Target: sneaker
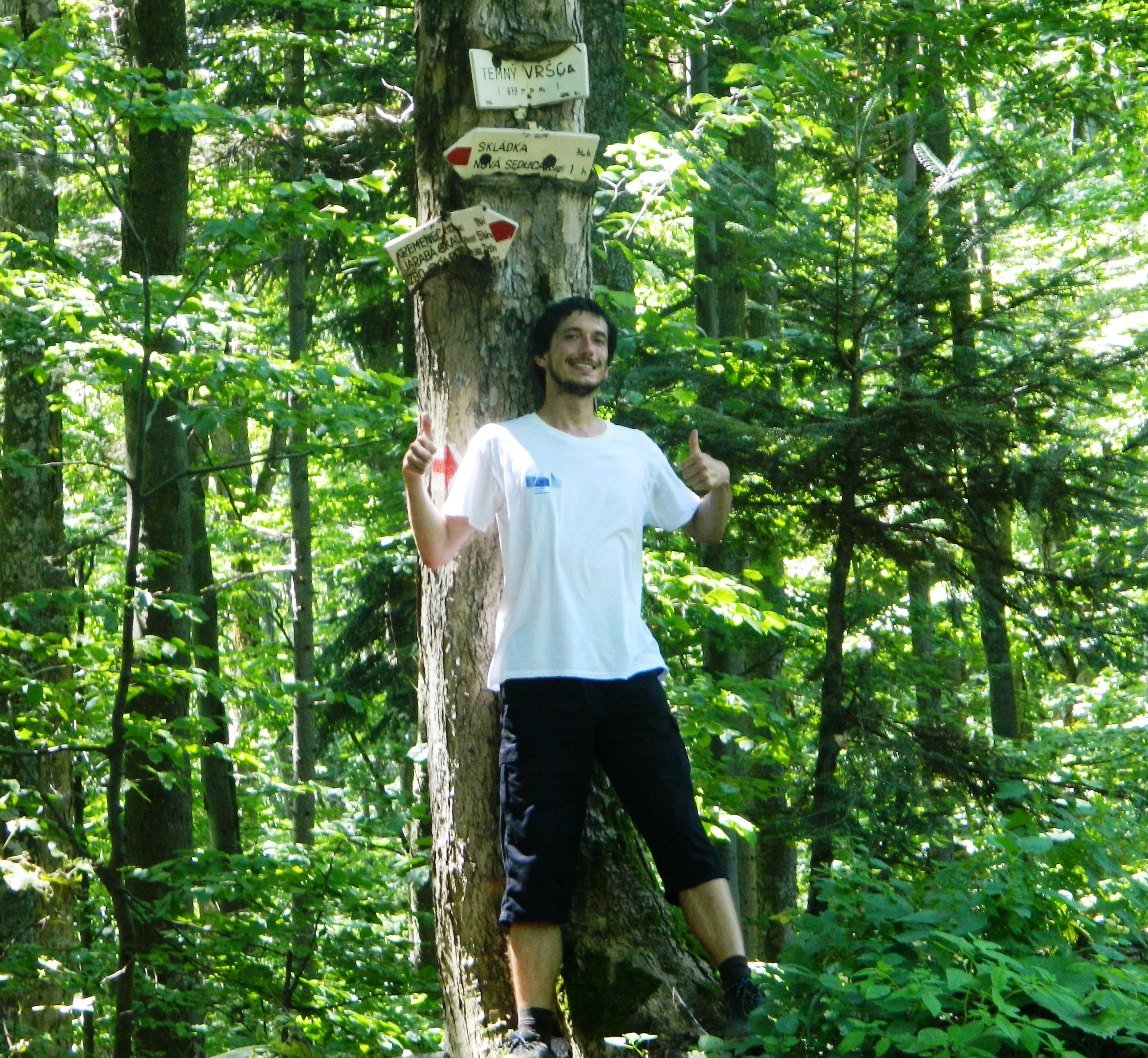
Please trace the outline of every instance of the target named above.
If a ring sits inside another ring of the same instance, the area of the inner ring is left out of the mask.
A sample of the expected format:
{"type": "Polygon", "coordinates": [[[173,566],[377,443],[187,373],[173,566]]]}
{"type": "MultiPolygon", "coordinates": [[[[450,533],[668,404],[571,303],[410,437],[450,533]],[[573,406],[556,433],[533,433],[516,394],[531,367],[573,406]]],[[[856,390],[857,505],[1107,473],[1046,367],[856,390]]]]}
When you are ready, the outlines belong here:
{"type": "Polygon", "coordinates": [[[556,1058],[554,1051],[537,1033],[529,1030],[516,1030],[510,1033],[505,1058],[556,1058]]]}
{"type": "Polygon", "coordinates": [[[759,987],[747,976],[738,981],[724,992],[723,1008],[726,1018],[727,1039],[740,1039],[749,1035],[749,1018],[752,1013],[764,1001],[759,987]]]}

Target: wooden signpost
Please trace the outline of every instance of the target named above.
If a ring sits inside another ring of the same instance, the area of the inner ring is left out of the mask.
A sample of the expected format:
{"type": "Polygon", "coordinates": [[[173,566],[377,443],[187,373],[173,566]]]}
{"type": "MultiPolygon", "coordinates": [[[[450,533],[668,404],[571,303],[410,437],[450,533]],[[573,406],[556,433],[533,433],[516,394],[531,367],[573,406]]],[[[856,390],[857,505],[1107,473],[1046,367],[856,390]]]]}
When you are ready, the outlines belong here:
{"type": "Polygon", "coordinates": [[[587,50],[585,44],[574,44],[559,54],[545,60],[529,61],[496,58],[491,52],[480,49],[470,49],[471,70],[477,106],[481,109],[505,109],[552,104],[568,99],[586,98],[589,93],[587,50]]]}
{"type": "Polygon", "coordinates": [[[438,218],[386,243],[385,247],[409,288],[417,287],[431,270],[466,254],[497,261],[504,258],[518,229],[516,222],[481,205],[453,211],[445,218],[438,218]]]}
{"type": "Polygon", "coordinates": [[[490,174],[505,174],[543,176],[577,182],[585,181],[592,173],[599,136],[591,134],[558,132],[538,129],[480,128],[470,130],[444,153],[444,157],[460,176],[467,179],[490,174]]]}

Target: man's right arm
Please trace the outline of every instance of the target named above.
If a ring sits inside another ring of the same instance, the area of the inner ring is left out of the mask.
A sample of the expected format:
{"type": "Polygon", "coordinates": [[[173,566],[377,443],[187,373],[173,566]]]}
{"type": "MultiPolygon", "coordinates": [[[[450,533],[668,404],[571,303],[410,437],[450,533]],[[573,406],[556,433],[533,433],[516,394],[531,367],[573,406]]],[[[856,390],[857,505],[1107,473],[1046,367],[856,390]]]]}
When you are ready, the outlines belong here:
{"type": "Polygon", "coordinates": [[[461,550],[476,531],[467,519],[460,517],[445,517],[433,503],[426,485],[426,475],[432,464],[436,448],[430,437],[431,425],[429,416],[424,414],[420,420],[420,432],[403,457],[402,471],[407,500],[408,516],[419,555],[424,564],[430,568],[439,568],[449,563],[461,550]]]}

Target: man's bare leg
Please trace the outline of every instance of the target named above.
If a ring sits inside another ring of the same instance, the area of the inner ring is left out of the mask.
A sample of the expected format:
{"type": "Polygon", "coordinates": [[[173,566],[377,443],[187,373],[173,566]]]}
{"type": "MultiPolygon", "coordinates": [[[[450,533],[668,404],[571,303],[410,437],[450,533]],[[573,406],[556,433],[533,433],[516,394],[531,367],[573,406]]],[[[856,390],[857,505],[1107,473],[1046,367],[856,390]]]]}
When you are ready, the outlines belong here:
{"type": "Polygon", "coordinates": [[[508,948],[513,990],[518,1010],[533,1007],[555,1009],[556,982],[561,968],[562,944],[560,927],[553,923],[512,923],[508,933],[508,948]]]}
{"type": "Polygon", "coordinates": [[[730,956],[745,956],[745,945],[741,926],[728,881],[722,877],[680,892],[678,898],[687,924],[700,942],[714,966],[720,966],[730,956]]]}
{"type": "Polygon", "coordinates": [[[518,1029],[536,1033],[546,1047],[544,1055],[552,1056],[548,1046],[552,1035],[556,1028],[556,983],[561,966],[562,942],[560,926],[548,923],[516,923],[511,925],[508,934],[508,949],[512,984],[518,1015],[518,1029]]]}
{"type": "Polygon", "coordinates": [[[750,976],[746,959],[743,933],[728,881],[722,877],[678,893],[678,898],[687,923],[700,942],[714,966],[718,969],[723,991],[723,1003],[727,1020],[726,1031],[731,1038],[745,1037],[749,1031],[749,1015],[761,1001],[761,992],[750,976]]]}

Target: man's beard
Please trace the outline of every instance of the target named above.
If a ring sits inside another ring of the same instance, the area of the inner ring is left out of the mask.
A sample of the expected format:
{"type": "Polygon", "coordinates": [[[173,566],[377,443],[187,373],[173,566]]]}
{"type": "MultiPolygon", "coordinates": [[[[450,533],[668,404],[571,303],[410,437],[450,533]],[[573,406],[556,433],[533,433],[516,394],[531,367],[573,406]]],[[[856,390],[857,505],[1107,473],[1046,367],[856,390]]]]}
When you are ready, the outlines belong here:
{"type": "Polygon", "coordinates": [[[547,373],[560,393],[578,397],[592,396],[600,388],[601,380],[584,380],[559,377],[554,371],[547,366],[547,373]]]}
{"type": "Polygon", "coordinates": [[[586,382],[562,379],[555,379],[556,386],[563,394],[579,397],[585,397],[593,395],[599,387],[599,382],[586,382]]]}

